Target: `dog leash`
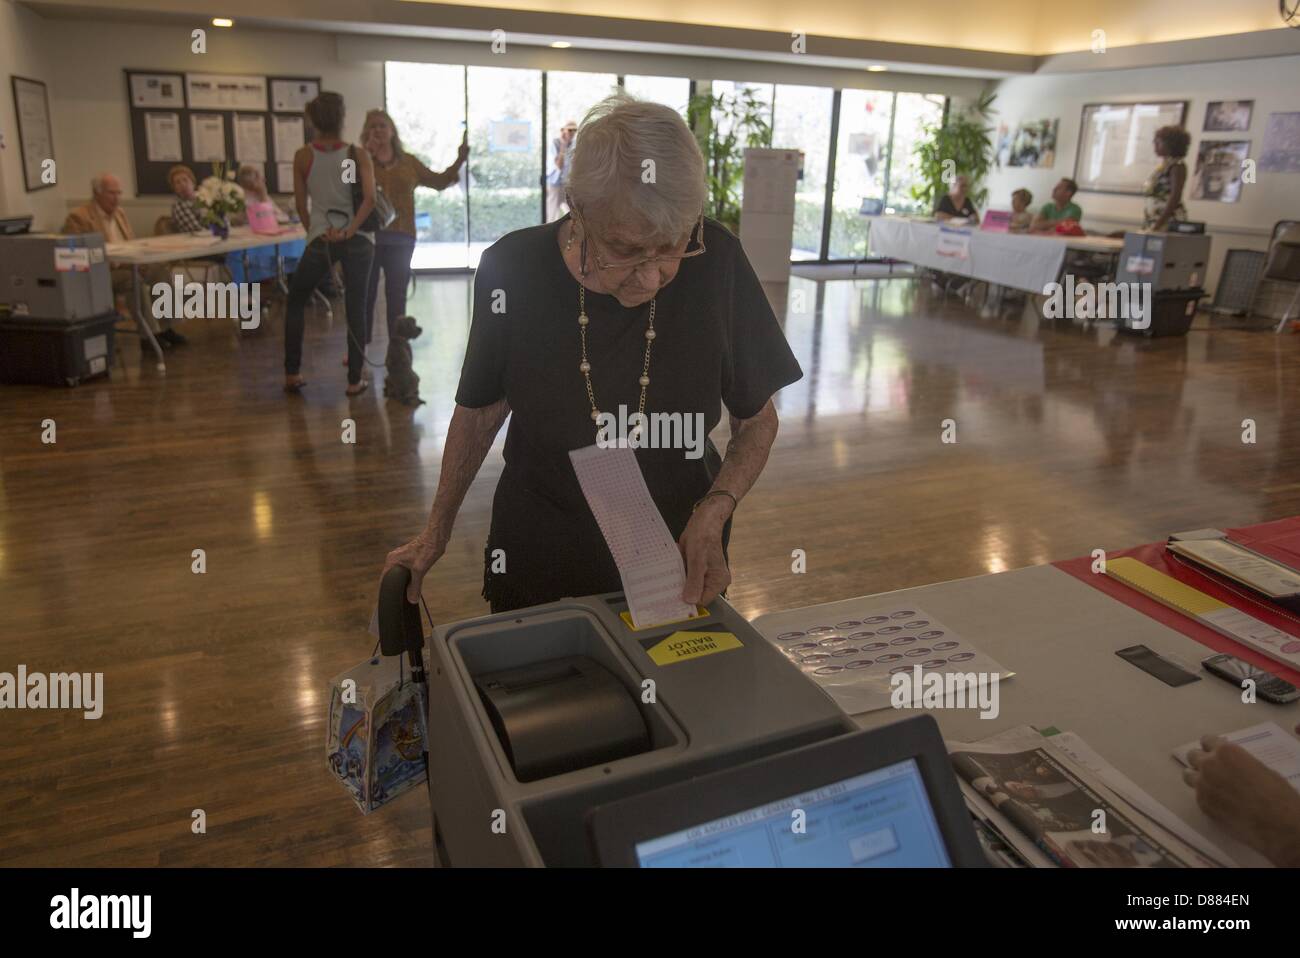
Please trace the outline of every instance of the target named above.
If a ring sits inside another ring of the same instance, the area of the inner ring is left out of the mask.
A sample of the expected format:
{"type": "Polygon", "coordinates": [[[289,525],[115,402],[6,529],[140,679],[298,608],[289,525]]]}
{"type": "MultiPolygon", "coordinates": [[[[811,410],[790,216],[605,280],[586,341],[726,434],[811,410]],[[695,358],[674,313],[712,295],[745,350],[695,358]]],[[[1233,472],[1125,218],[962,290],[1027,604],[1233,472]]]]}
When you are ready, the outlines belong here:
{"type": "MultiPolygon", "coordinates": [[[[350,341],[359,348],[362,354],[364,364],[376,368],[386,368],[386,362],[374,362],[369,359],[365,346],[358,343],[350,327],[345,321],[345,330],[350,341]]],[[[351,220],[351,216],[340,210],[328,210],[326,214],[327,225],[333,226],[331,216],[336,214],[344,218],[344,229],[351,220]]],[[[329,273],[332,279],[335,275],[334,269],[335,263],[331,254],[329,241],[325,239],[325,251],[329,268],[329,273]]],[[[324,240],[323,234],[320,239],[324,240]]]]}

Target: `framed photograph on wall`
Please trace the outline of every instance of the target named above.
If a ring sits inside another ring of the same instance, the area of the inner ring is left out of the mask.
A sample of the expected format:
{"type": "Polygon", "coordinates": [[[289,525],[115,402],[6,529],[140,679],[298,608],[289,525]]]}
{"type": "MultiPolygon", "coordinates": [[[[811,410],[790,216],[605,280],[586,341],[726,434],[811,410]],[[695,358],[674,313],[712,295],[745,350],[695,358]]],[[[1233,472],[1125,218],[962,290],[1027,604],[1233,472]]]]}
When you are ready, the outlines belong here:
{"type": "Polygon", "coordinates": [[[1147,180],[1159,163],[1154,146],[1154,132],[1164,126],[1184,126],[1189,101],[1157,101],[1153,102],[1108,103],[1087,104],[1083,107],[1074,177],[1082,191],[1136,195],[1143,195],[1147,180]]]}
{"type": "Polygon", "coordinates": [[[1189,195],[1189,199],[1236,203],[1241,195],[1243,165],[1249,154],[1250,140],[1220,141],[1202,140],[1198,147],[1197,158],[1189,195]]]}
{"type": "Polygon", "coordinates": [[[25,188],[28,192],[54,187],[54,176],[43,176],[47,160],[53,173],[54,153],[47,87],[44,82],[11,75],[11,80],[25,188]]]}
{"type": "Polygon", "coordinates": [[[1043,119],[1034,121],[1021,121],[1010,144],[1008,151],[1008,165],[1014,167],[1050,168],[1054,166],[1059,119],[1043,119]]]}
{"type": "Polygon", "coordinates": [[[1230,100],[1226,101],[1210,101],[1207,105],[1203,128],[1204,132],[1246,132],[1250,127],[1253,109],[1254,100],[1239,101],[1230,100]]]}
{"type": "Polygon", "coordinates": [[[1269,114],[1264,133],[1264,139],[1258,166],[1260,172],[1300,174],[1300,112],[1277,112],[1269,114]]]}

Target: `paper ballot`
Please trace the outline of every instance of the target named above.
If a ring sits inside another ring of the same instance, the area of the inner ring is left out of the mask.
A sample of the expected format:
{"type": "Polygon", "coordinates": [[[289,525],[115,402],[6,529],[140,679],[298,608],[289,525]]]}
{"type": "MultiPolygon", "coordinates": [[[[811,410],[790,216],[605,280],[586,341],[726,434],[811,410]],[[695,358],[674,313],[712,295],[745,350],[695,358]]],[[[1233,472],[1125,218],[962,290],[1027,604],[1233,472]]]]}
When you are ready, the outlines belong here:
{"type": "MultiPolygon", "coordinates": [[[[1223,740],[1240,746],[1272,770],[1283,777],[1300,792],[1300,742],[1273,722],[1266,722],[1220,736],[1223,740]]],[[[1188,753],[1201,747],[1198,740],[1179,747],[1173,751],[1174,758],[1185,766],[1189,766],[1188,753]]]]}
{"type": "Polygon", "coordinates": [[[602,448],[594,445],[569,453],[581,488],[618,568],[634,626],[638,628],[690,618],[697,614],[694,608],[680,599],[685,582],[685,568],[678,548],[648,490],[633,450],[627,447],[602,448]]]}

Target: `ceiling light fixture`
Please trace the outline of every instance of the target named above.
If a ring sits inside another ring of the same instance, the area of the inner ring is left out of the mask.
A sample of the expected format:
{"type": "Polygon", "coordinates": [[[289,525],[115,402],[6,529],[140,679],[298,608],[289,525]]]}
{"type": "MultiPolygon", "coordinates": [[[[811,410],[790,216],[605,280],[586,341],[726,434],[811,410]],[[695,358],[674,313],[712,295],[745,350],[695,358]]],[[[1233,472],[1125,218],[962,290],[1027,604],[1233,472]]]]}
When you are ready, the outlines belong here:
{"type": "Polygon", "coordinates": [[[214,17],[211,22],[213,26],[227,28],[233,27],[234,22],[231,18],[218,17],[214,17]]]}

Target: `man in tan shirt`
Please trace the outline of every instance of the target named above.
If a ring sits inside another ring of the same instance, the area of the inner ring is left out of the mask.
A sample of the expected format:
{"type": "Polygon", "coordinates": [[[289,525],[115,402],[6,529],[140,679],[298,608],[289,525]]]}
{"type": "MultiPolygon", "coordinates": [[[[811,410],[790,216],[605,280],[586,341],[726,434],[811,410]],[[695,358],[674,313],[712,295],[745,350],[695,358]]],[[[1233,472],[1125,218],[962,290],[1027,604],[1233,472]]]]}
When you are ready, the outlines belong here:
{"type": "Polygon", "coordinates": [[[128,220],[120,206],[123,189],[120,180],[112,174],[102,173],[91,180],[93,195],[91,201],[70,211],[61,231],[66,234],[81,234],[97,232],[103,235],[106,243],[122,242],[134,239],[134,235],[128,220]]]}
{"type": "MultiPolygon", "coordinates": [[[[123,188],[120,180],[112,173],[101,173],[91,180],[92,199],[87,203],[70,211],[61,230],[65,234],[101,233],[108,244],[134,240],[134,233],[120,204],[123,188]]],[[[114,295],[124,301],[133,294],[132,273],[130,268],[119,267],[111,270],[114,295]]],[[[141,282],[145,293],[157,281],[167,281],[170,271],[164,267],[142,268],[141,282]]],[[[168,322],[167,328],[156,329],[157,337],[164,346],[180,345],[187,340],[172,328],[168,322]]],[[[129,316],[130,311],[118,305],[118,310],[129,316]]],[[[146,322],[151,311],[145,308],[146,322]]],[[[142,340],[142,350],[148,345],[142,340]]]]}

